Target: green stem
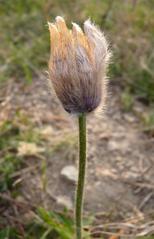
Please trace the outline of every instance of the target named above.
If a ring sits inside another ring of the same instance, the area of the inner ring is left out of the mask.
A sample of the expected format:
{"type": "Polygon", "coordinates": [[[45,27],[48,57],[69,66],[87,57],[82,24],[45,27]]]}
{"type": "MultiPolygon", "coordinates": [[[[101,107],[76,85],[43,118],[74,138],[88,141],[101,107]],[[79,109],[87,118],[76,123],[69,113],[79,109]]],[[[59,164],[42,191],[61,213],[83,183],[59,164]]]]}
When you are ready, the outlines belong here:
{"type": "Polygon", "coordinates": [[[76,221],[76,239],[82,239],[82,210],[83,202],[84,186],[86,167],[86,115],[87,114],[83,113],[79,115],[79,166],[78,181],[76,195],[76,209],[75,213],[76,221]]]}

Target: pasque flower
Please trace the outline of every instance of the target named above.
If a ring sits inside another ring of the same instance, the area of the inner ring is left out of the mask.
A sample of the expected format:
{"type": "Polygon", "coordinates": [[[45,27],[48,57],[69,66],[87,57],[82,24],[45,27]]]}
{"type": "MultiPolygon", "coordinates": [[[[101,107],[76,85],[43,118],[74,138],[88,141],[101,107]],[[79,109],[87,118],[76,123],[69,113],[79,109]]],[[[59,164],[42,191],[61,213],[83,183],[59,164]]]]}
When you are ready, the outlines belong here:
{"type": "Polygon", "coordinates": [[[76,229],[76,239],[82,239],[82,212],[86,166],[86,116],[88,112],[91,112],[97,108],[100,104],[105,102],[106,90],[106,72],[110,56],[110,53],[108,49],[108,45],[103,33],[89,20],[84,22],[84,33],[82,30],[76,23],[72,23],[72,30],[68,29],[64,20],[62,17],[57,17],[55,23],[49,23],[49,27],[51,43],[51,56],[49,62],[49,73],[51,82],[56,93],[64,108],[68,112],[77,114],[79,121],[79,170],[76,194],[75,219],[76,229]]]}
{"type": "Polygon", "coordinates": [[[108,63],[110,57],[110,53],[108,49],[108,45],[103,33],[93,24],[88,20],[84,22],[84,33],[77,23],[72,23],[72,30],[68,29],[65,22],[63,18],[58,16],[55,21],[55,23],[49,23],[49,27],[51,43],[51,56],[49,62],[49,73],[52,84],[55,91],[65,110],[70,113],[76,113],[76,114],[92,112],[94,110],[102,103],[104,104],[106,93],[106,71],[108,63]]]}

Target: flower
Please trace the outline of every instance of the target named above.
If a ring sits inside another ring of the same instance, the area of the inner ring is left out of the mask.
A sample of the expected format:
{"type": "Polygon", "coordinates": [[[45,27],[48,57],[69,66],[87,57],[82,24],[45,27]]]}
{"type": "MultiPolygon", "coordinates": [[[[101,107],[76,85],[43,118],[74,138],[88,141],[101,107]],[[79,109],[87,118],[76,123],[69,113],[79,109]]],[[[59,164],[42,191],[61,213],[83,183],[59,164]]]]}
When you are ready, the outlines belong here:
{"type": "Polygon", "coordinates": [[[49,62],[49,73],[52,84],[55,91],[65,110],[70,113],[86,113],[91,112],[99,106],[101,102],[105,103],[104,102],[106,94],[106,71],[110,57],[110,53],[108,48],[108,44],[103,33],[89,20],[84,21],[84,33],[77,23],[72,23],[72,30],[68,29],[65,22],[63,18],[58,16],[55,21],[55,23],[48,23],[49,27],[51,44],[51,54],[49,62]]]}

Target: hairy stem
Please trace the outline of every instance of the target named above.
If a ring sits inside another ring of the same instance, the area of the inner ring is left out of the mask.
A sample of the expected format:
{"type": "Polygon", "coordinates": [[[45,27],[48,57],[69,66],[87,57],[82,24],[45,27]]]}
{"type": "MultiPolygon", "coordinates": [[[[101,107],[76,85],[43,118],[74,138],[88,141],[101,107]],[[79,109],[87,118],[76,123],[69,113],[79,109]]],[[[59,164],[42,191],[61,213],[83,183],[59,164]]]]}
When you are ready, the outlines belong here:
{"type": "Polygon", "coordinates": [[[76,239],[82,239],[82,210],[83,202],[84,186],[86,167],[86,115],[87,114],[83,113],[79,115],[79,166],[78,181],[76,195],[76,209],[75,213],[76,221],[76,239]]]}

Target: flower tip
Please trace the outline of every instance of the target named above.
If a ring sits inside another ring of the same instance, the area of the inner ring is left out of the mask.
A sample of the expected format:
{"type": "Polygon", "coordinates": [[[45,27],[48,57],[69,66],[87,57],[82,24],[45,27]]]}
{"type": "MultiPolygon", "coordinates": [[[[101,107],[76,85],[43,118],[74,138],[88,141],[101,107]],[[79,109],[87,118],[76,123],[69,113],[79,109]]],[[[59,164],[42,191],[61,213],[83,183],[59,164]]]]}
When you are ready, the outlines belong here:
{"type": "Polygon", "coordinates": [[[52,23],[51,22],[47,22],[49,29],[51,27],[52,23]]]}
{"type": "Polygon", "coordinates": [[[60,16],[58,16],[55,18],[57,23],[60,22],[65,22],[64,18],[60,16]]]}
{"type": "Polygon", "coordinates": [[[85,19],[84,26],[90,26],[91,27],[92,26],[92,22],[91,21],[89,17],[86,21],[85,19]]]}
{"type": "Polygon", "coordinates": [[[51,22],[47,22],[48,24],[49,30],[53,30],[57,32],[58,32],[57,27],[52,23],[51,22]]]}
{"type": "Polygon", "coordinates": [[[74,31],[82,33],[82,31],[78,24],[77,24],[73,22],[72,23],[73,29],[74,31]]]}

